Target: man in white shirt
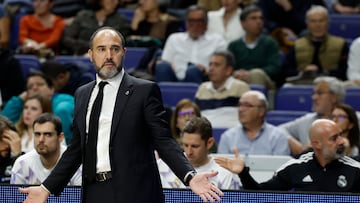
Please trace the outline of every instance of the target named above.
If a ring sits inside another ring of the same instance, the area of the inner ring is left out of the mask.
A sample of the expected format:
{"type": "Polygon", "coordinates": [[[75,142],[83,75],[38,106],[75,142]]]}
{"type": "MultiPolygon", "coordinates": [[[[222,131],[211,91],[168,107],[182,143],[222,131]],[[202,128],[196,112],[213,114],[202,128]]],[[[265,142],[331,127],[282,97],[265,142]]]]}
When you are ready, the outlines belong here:
{"type": "MultiPolygon", "coordinates": [[[[204,117],[195,117],[186,124],[183,130],[182,138],[183,148],[188,159],[193,166],[197,172],[210,171],[217,171],[219,172],[217,176],[209,178],[209,182],[210,181],[220,189],[240,189],[241,183],[239,177],[235,174],[219,166],[209,154],[209,149],[211,148],[215,141],[212,135],[212,127],[210,122],[204,117]]],[[[178,188],[184,187],[180,180],[177,179],[170,170],[166,170],[166,166],[158,159],[158,164],[162,182],[163,187],[178,188]]]]}
{"type": "Polygon", "coordinates": [[[208,69],[208,64],[211,54],[217,50],[226,49],[226,43],[223,37],[217,34],[212,34],[206,33],[207,27],[207,11],[203,8],[195,5],[188,7],[186,15],[186,26],[187,32],[175,33],[170,35],[165,44],[161,59],[163,60],[157,64],[154,72],[156,81],[174,81],[195,82],[200,84],[206,77],[206,73],[208,69]]]}
{"type": "MultiPolygon", "coordinates": [[[[19,157],[15,162],[11,172],[11,177],[10,184],[39,184],[46,179],[58,162],[66,148],[65,146],[61,144],[64,138],[64,134],[62,131],[62,126],[61,121],[58,117],[53,114],[49,113],[45,113],[35,120],[33,125],[34,131],[34,141],[35,149],[19,157]]],[[[81,185],[81,166],[74,175],[68,184],[69,185],[81,185]]]]}

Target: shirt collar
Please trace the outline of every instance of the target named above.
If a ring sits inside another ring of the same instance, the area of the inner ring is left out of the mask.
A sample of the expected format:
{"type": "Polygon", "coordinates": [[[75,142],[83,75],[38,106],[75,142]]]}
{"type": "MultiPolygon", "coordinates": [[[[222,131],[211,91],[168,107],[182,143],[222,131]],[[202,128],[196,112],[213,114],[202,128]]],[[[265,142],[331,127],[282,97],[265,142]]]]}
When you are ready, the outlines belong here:
{"type": "Polygon", "coordinates": [[[234,80],[234,79],[231,75],[225,82],[223,86],[222,86],[217,89],[215,89],[212,82],[208,83],[206,87],[209,91],[216,92],[222,92],[230,89],[232,84],[234,80]]]}
{"type": "Polygon", "coordinates": [[[204,34],[200,36],[195,40],[192,38],[191,38],[189,33],[187,32],[186,31],[187,36],[186,34],[186,40],[193,41],[193,42],[202,40],[207,38],[207,33],[206,30],[204,34]]]}
{"type": "MultiPolygon", "coordinates": [[[[124,68],[122,68],[120,72],[112,78],[106,80],[104,80],[108,82],[110,86],[117,87],[119,87],[121,82],[124,75],[124,68]]],[[[102,81],[103,81],[100,77],[99,78],[97,74],[96,76],[96,84],[98,84],[102,81]]]]}

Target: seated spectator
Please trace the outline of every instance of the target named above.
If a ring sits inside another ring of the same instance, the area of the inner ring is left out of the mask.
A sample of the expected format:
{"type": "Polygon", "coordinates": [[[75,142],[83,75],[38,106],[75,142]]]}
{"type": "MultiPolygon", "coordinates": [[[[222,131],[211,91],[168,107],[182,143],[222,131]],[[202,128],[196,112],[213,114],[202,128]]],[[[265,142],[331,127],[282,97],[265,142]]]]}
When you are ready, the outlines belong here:
{"type": "Polygon", "coordinates": [[[131,31],[130,36],[127,40],[127,45],[130,46],[151,47],[155,46],[162,47],[169,35],[176,32],[179,32],[180,30],[181,21],[175,16],[168,13],[167,10],[170,0],[139,0],[139,7],[135,9],[133,17],[131,23],[131,31]]]}
{"type": "MultiPolygon", "coordinates": [[[[56,116],[47,112],[46,114],[43,114],[35,120],[33,124],[34,132],[34,143],[35,149],[19,157],[15,162],[12,169],[11,174],[11,184],[41,184],[47,177],[51,172],[58,162],[62,155],[67,148],[61,144],[64,138],[64,134],[61,129],[62,129],[61,120],[56,116]]],[[[67,185],[81,185],[82,178],[81,177],[81,168],[79,168],[67,185]]]]}
{"type": "Polygon", "coordinates": [[[314,78],[321,75],[327,75],[337,77],[338,79],[345,80],[346,76],[348,49],[345,39],[340,37],[334,36],[328,33],[329,21],[329,15],[327,9],[321,6],[314,6],[306,13],[306,21],[308,30],[308,34],[296,40],[293,48],[289,52],[287,56],[287,64],[286,62],[288,76],[298,76],[293,78],[288,79],[288,82],[299,84],[311,84],[314,78]]]}
{"type": "Polygon", "coordinates": [[[9,47],[10,35],[10,17],[7,13],[6,10],[3,5],[0,5],[0,48],[7,48],[9,47]]]}
{"type": "Polygon", "coordinates": [[[245,35],[234,41],[229,44],[228,49],[230,51],[235,55],[235,69],[233,76],[250,84],[258,84],[262,85],[268,89],[275,89],[275,83],[281,72],[279,50],[277,42],[271,37],[263,34],[264,29],[263,15],[261,9],[253,5],[244,8],[240,16],[241,25],[245,31],[245,35]]]}
{"type": "Polygon", "coordinates": [[[337,104],[332,112],[331,118],[338,126],[342,131],[344,139],[345,153],[345,155],[352,157],[355,156],[359,156],[360,138],[359,122],[357,117],[356,112],[352,107],[346,104],[338,104],[338,106],[337,104]]]}
{"type": "Polygon", "coordinates": [[[41,114],[49,112],[52,113],[52,109],[51,102],[47,97],[42,96],[38,94],[35,94],[35,95],[28,97],[24,100],[24,106],[19,120],[16,124],[16,128],[19,135],[20,135],[22,152],[26,153],[34,149],[34,141],[33,124],[34,120],[40,116],[41,114]]]}
{"type": "MultiPolygon", "coordinates": [[[[195,117],[201,117],[200,107],[196,106],[198,105],[189,99],[185,98],[178,102],[172,114],[170,122],[170,128],[173,136],[181,147],[182,147],[181,134],[181,132],[188,121],[195,117]]],[[[216,153],[217,151],[217,143],[214,143],[210,149],[211,154],[212,153],[216,153]]]]}
{"type": "Polygon", "coordinates": [[[21,45],[21,52],[25,54],[37,54],[41,58],[48,58],[58,52],[57,47],[63,33],[65,22],[61,17],[51,13],[51,9],[55,0],[33,0],[34,14],[26,15],[22,17],[20,21],[19,36],[19,42],[21,45]]]}
{"type": "MultiPolygon", "coordinates": [[[[183,130],[182,139],[184,150],[187,158],[190,162],[197,172],[212,171],[217,171],[219,172],[217,176],[210,178],[210,181],[220,189],[240,189],[241,184],[239,179],[237,175],[232,173],[216,164],[213,158],[209,154],[209,150],[215,141],[212,135],[212,130],[211,123],[204,117],[194,117],[186,124],[183,130]]],[[[170,169],[164,170],[167,167],[159,167],[159,170],[162,181],[163,188],[175,188],[184,187],[179,179],[172,173],[170,169]]],[[[161,160],[158,160],[158,164],[162,165],[161,160]]]]}
{"type": "Polygon", "coordinates": [[[200,117],[201,115],[200,109],[197,105],[197,104],[191,101],[190,99],[184,98],[178,102],[173,112],[171,117],[170,126],[172,133],[173,137],[176,139],[180,146],[181,144],[182,146],[180,135],[186,123],[194,117],[200,117]]]}
{"type": "Polygon", "coordinates": [[[348,68],[347,69],[347,73],[346,73],[348,81],[346,81],[346,85],[351,86],[360,86],[360,56],[359,58],[360,52],[360,37],[358,37],[351,43],[349,53],[347,64],[348,68]]]}
{"type": "Polygon", "coordinates": [[[163,60],[156,64],[154,74],[157,82],[166,81],[180,81],[202,83],[206,78],[206,72],[209,70],[207,66],[211,55],[214,51],[224,49],[226,48],[225,40],[219,35],[206,33],[207,25],[207,10],[195,5],[188,7],[186,15],[186,32],[174,33],[170,35],[165,44],[161,59],[163,60]]]}
{"type": "Polygon", "coordinates": [[[305,115],[294,120],[280,125],[279,127],[285,129],[288,133],[302,144],[305,149],[309,147],[309,143],[308,130],[313,122],[318,119],[322,118],[326,119],[330,119],[335,106],[344,101],[345,93],[344,87],[341,82],[337,78],[333,77],[325,76],[317,77],[313,82],[314,85],[312,97],[312,112],[305,115]]]}
{"type": "MultiPolygon", "coordinates": [[[[208,12],[208,24],[207,33],[217,33],[222,36],[223,36],[227,44],[236,39],[243,36],[245,32],[241,26],[239,17],[241,12],[239,5],[240,0],[230,0],[224,1],[221,1],[221,8],[215,11],[208,12]]],[[[207,1],[210,2],[212,1],[207,1]]]]}
{"type": "Polygon", "coordinates": [[[86,55],[89,48],[88,42],[93,32],[100,27],[104,26],[108,26],[113,27],[124,35],[126,36],[128,33],[130,28],[129,24],[124,16],[116,12],[119,4],[119,0],[100,0],[98,1],[94,1],[94,8],[90,10],[83,10],[79,12],[70,25],[66,26],[62,39],[62,54],[86,55]]]}
{"type": "Polygon", "coordinates": [[[13,96],[6,104],[0,114],[7,116],[15,124],[19,119],[24,106],[24,102],[27,97],[30,97],[36,94],[39,94],[50,99],[51,101],[54,114],[60,117],[62,122],[63,130],[65,134],[66,143],[68,144],[72,136],[72,132],[71,127],[73,118],[74,110],[74,97],[70,95],[66,94],[56,93],[53,86],[52,81],[48,78],[41,72],[31,72],[28,77],[26,83],[26,90],[18,96],[13,96]]]}
{"type": "Polygon", "coordinates": [[[341,135],[341,129],[333,121],[326,119],[320,119],[313,122],[309,131],[309,140],[314,151],[304,154],[298,159],[290,160],[277,170],[273,177],[268,181],[258,184],[251,176],[249,167],[246,167],[244,162],[239,156],[238,152],[235,149],[235,159],[220,157],[215,158],[216,163],[233,172],[239,174],[244,189],[261,190],[300,191],[329,192],[351,192],[358,193],[360,189],[360,164],[356,161],[344,155],[344,140],[341,135]]]}
{"type": "Polygon", "coordinates": [[[327,0],[330,1],[330,6],[332,10],[334,13],[343,14],[359,14],[360,12],[360,1],[358,0],[327,0]]]}
{"type": "Polygon", "coordinates": [[[210,59],[209,66],[208,77],[210,81],[204,82],[200,85],[197,91],[195,96],[195,100],[201,110],[212,109],[228,106],[237,106],[239,99],[243,93],[249,90],[249,86],[245,82],[238,80],[234,79],[232,76],[234,68],[234,57],[232,53],[226,50],[218,51],[213,53],[210,59]]]}
{"type": "Polygon", "coordinates": [[[15,127],[11,122],[10,120],[3,116],[0,116],[0,184],[3,183],[10,183],[11,170],[14,163],[17,158],[22,154],[21,147],[21,140],[17,132],[15,127]]]}
{"type": "Polygon", "coordinates": [[[234,148],[235,148],[242,154],[271,155],[290,155],[289,137],[284,130],[270,124],[265,121],[265,118],[268,107],[268,103],[264,94],[258,91],[248,91],[243,94],[239,101],[238,116],[240,123],[236,126],[225,131],[221,136],[218,148],[218,153],[227,154],[231,154],[234,148]]]}
{"type": "Polygon", "coordinates": [[[20,63],[18,59],[15,58],[12,52],[8,49],[6,49],[0,48],[0,67],[1,72],[0,77],[0,107],[8,101],[12,96],[17,95],[24,91],[25,87],[25,81],[23,77],[22,68],[20,63]]]}
{"type": "Polygon", "coordinates": [[[72,63],[62,64],[56,61],[49,60],[41,64],[41,70],[45,75],[51,79],[55,89],[55,92],[69,94],[73,96],[77,88],[95,79],[94,73],[89,70],[91,69],[86,66],[82,66],[81,64],[72,63]]]}

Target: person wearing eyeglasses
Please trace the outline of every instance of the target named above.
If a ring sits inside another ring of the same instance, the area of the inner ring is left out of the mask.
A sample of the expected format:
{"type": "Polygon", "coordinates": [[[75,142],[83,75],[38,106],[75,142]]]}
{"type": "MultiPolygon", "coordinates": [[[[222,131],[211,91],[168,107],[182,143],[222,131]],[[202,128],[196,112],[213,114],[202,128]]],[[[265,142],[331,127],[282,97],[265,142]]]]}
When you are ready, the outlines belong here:
{"type": "Polygon", "coordinates": [[[256,182],[249,173],[250,169],[246,166],[244,162],[240,157],[238,152],[234,149],[235,158],[217,157],[215,159],[216,163],[229,170],[239,175],[244,189],[261,190],[298,191],[339,192],[353,192],[358,193],[360,190],[360,163],[349,157],[344,155],[345,149],[341,130],[335,122],[328,119],[318,119],[312,123],[309,131],[309,137],[311,145],[314,151],[303,154],[300,158],[290,160],[279,168],[271,179],[265,182],[261,183],[256,182]]]}
{"type": "Polygon", "coordinates": [[[304,150],[310,147],[310,144],[308,134],[308,130],[313,122],[317,119],[323,118],[330,119],[332,112],[336,105],[344,101],[345,93],[345,89],[341,81],[335,77],[325,76],[321,76],[316,78],[313,82],[314,86],[313,85],[312,102],[312,112],[307,113],[307,114],[292,121],[287,122],[278,126],[284,129],[293,137],[303,145],[304,150]]]}
{"type": "Polygon", "coordinates": [[[207,11],[203,8],[194,4],[188,8],[186,12],[186,32],[180,32],[171,34],[166,40],[160,61],[156,65],[154,73],[155,79],[157,82],[166,81],[170,81],[175,82],[179,81],[184,82],[194,82],[199,84],[206,80],[206,75],[209,69],[208,64],[211,55],[214,51],[219,50],[226,49],[226,42],[224,38],[218,34],[212,33],[206,33],[207,27],[207,11]]]}
{"type": "Polygon", "coordinates": [[[239,101],[238,108],[238,115],[240,123],[236,126],[225,131],[221,136],[218,148],[218,153],[227,154],[231,154],[235,147],[241,154],[270,155],[290,155],[289,137],[284,130],[270,124],[265,121],[266,111],[267,113],[268,103],[264,94],[258,91],[251,90],[243,94],[239,101]]]}
{"type": "Polygon", "coordinates": [[[331,118],[339,127],[342,131],[344,139],[345,153],[348,156],[355,156],[359,155],[360,133],[357,115],[356,116],[356,111],[350,106],[346,104],[338,104],[334,109],[332,112],[331,118]]]}

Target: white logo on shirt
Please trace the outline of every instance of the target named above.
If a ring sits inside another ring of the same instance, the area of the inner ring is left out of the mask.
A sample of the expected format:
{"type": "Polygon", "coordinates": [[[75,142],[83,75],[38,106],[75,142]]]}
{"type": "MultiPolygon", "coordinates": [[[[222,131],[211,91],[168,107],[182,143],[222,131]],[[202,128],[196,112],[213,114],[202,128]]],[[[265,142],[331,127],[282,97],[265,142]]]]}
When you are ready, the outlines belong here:
{"type": "Polygon", "coordinates": [[[345,176],[343,175],[341,175],[338,177],[337,184],[339,187],[343,188],[347,186],[347,181],[345,176]]]}
{"type": "Polygon", "coordinates": [[[313,182],[313,181],[310,175],[308,175],[304,177],[302,181],[305,182],[313,182]]]}

